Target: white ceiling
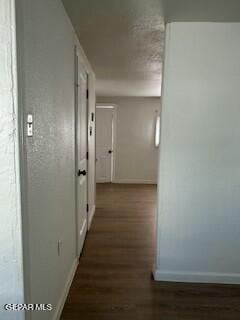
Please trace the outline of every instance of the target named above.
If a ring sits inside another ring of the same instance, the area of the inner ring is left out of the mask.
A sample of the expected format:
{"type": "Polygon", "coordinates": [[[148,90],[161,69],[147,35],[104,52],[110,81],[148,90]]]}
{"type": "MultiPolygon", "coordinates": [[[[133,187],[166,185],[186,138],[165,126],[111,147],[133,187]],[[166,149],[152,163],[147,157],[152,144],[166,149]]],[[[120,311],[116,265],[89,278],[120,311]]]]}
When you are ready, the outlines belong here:
{"type": "Polygon", "coordinates": [[[161,77],[164,41],[164,21],[203,21],[226,22],[240,22],[240,0],[62,0],[65,6],[85,51],[92,65],[97,77],[97,96],[160,96],[161,90],[161,77]]]}
{"type": "Polygon", "coordinates": [[[161,0],[63,0],[65,6],[79,37],[81,43],[92,65],[97,77],[97,95],[102,96],[160,96],[161,88],[161,77],[163,53],[164,41],[164,30],[163,15],[161,7],[161,0]]]}
{"type": "Polygon", "coordinates": [[[164,5],[165,19],[167,21],[194,21],[225,22],[240,22],[240,0],[163,0],[164,5]]]}

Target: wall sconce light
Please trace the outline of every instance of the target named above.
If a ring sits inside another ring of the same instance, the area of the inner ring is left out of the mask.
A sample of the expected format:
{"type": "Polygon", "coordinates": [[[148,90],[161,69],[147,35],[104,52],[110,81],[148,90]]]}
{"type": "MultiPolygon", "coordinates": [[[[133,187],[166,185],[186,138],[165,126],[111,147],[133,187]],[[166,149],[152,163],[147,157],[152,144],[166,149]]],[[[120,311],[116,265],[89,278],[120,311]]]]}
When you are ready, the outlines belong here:
{"type": "Polygon", "coordinates": [[[155,134],[155,147],[159,147],[160,141],[160,116],[157,116],[156,119],[155,134]]]}

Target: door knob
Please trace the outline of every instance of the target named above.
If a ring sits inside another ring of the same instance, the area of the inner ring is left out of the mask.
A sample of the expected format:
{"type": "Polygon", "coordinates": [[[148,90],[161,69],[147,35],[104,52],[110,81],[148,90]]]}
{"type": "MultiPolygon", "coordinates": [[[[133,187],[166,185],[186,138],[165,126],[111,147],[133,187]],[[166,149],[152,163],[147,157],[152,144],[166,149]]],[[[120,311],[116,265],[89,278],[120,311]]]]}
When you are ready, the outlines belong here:
{"type": "Polygon", "coordinates": [[[87,173],[86,170],[78,170],[78,176],[82,176],[80,175],[86,176],[87,173]]]}
{"type": "Polygon", "coordinates": [[[111,154],[114,152],[111,150],[109,150],[108,153],[111,154]]]}

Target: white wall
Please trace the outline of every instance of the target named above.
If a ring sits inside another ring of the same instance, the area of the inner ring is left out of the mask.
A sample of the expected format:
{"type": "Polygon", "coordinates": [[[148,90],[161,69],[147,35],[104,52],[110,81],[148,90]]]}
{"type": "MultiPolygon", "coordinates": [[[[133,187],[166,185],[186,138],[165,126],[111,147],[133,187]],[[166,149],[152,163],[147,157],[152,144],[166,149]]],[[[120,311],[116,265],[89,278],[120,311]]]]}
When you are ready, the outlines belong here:
{"type": "Polygon", "coordinates": [[[1,45],[0,50],[0,143],[0,318],[5,320],[16,319],[23,319],[24,314],[20,312],[12,312],[3,310],[3,305],[7,303],[24,303],[24,298],[22,256],[21,221],[20,194],[20,185],[18,131],[18,115],[16,69],[15,13],[13,0],[0,0],[0,41],[1,45]]]}
{"type": "MultiPolygon", "coordinates": [[[[19,47],[21,62],[22,77],[21,81],[23,96],[24,118],[28,112],[33,114],[33,137],[28,139],[24,133],[25,153],[24,161],[26,172],[26,205],[27,213],[24,218],[25,248],[29,301],[35,303],[52,303],[54,307],[53,312],[36,312],[32,315],[32,319],[37,320],[55,319],[64,301],[64,294],[78,262],[76,255],[75,185],[76,170],[75,172],[74,109],[74,47],[76,43],[76,37],[71,24],[60,0],[23,0],[18,2],[19,18],[23,23],[22,30],[19,30],[19,38],[21,38],[22,48],[19,47]],[[60,257],[58,253],[58,243],[59,239],[62,243],[60,257]]],[[[91,104],[94,103],[94,93],[92,89],[94,77],[87,62],[86,67],[90,73],[91,86],[90,90],[91,104]]],[[[94,104],[90,108],[94,111],[94,104]]],[[[83,60],[86,60],[83,53],[83,60]]],[[[95,152],[91,150],[91,155],[95,152]]]]}
{"type": "Polygon", "coordinates": [[[157,183],[157,178],[158,148],[155,148],[154,144],[155,134],[155,127],[156,111],[160,112],[160,98],[150,98],[118,97],[114,98],[101,97],[97,98],[99,103],[112,103],[116,104],[117,115],[116,128],[116,139],[115,162],[115,173],[114,182],[125,183],[157,183]]]}
{"type": "Polygon", "coordinates": [[[239,119],[240,115],[239,101],[240,75],[240,24],[196,23],[173,23],[167,26],[167,39],[164,84],[163,93],[160,168],[158,235],[158,256],[155,277],[159,280],[167,280],[225,282],[240,282],[240,262],[239,249],[240,235],[239,231],[240,221],[240,151],[239,147],[240,135],[239,119]]]}

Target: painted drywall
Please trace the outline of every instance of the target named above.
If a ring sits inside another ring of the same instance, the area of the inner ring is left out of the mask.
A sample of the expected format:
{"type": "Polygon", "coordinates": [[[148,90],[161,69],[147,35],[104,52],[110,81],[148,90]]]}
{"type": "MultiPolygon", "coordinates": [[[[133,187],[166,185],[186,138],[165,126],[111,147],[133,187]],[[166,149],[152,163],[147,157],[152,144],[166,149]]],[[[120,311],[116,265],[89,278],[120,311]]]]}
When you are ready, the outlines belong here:
{"type": "Polygon", "coordinates": [[[96,85],[96,94],[99,96],[106,96],[113,97],[111,96],[126,97],[161,97],[161,78],[159,75],[159,79],[151,80],[130,80],[126,79],[114,80],[110,80],[98,79],[96,85]]]}
{"type": "Polygon", "coordinates": [[[157,260],[155,277],[159,280],[214,282],[233,282],[240,283],[239,231],[240,219],[239,209],[240,205],[240,172],[239,168],[240,158],[239,144],[240,136],[239,118],[240,116],[239,99],[240,67],[239,59],[240,51],[240,24],[208,23],[172,23],[167,26],[167,39],[162,108],[159,197],[157,260]]]}
{"type": "Polygon", "coordinates": [[[200,0],[202,1],[196,0],[160,0],[163,4],[164,17],[166,22],[180,21],[184,22],[191,21],[197,21],[201,22],[205,21],[212,22],[240,22],[240,5],[239,0],[200,0]]]}
{"type": "Polygon", "coordinates": [[[100,97],[96,100],[100,103],[116,104],[116,124],[115,159],[114,182],[125,183],[157,183],[158,148],[154,147],[156,111],[160,113],[160,98],[150,98],[116,97],[114,98],[100,97]]]}
{"type": "Polygon", "coordinates": [[[18,142],[18,114],[17,91],[16,47],[15,11],[14,0],[0,0],[0,41],[1,45],[0,50],[0,149],[0,318],[5,320],[16,319],[24,319],[24,312],[4,311],[3,305],[9,303],[24,303],[23,268],[22,239],[20,195],[19,145],[18,142]]]}
{"type": "MultiPolygon", "coordinates": [[[[77,43],[73,28],[60,0],[23,0],[17,2],[19,14],[23,14],[19,18],[23,24],[20,35],[23,48],[19,48],[21,60],[22,78],[21,82],[23,95],[24,119],[29,112],[33,115],[33,137],[27,137],[24,131],[26,184],[26,212],[24,228],[25,238],[25,250],[27,274],[27,280],[29,287],[29,301],[35,303],[50,303],[54,306],[52,311],[44,312],[33,312],[31,319],[38,320],[56,319],[62,306],[69,283],[74,273],[78,260],[76,255],[75,176],[75,137],[74,128],[75,122],[74,99],[74,50],[77,43]],[[60,240],[60,255],[57,247],[60,240]]],[[[94,99],[90,88],[91,104],[94,99]]],[[[92,86],[94,77],[90,74],[90,79],[92,86]]],[[[83,61],[87,62],[83,53],[83,61]]],[[[86,69],[90,68],[86,62],[86,69]]]]}

